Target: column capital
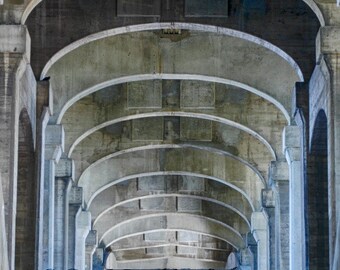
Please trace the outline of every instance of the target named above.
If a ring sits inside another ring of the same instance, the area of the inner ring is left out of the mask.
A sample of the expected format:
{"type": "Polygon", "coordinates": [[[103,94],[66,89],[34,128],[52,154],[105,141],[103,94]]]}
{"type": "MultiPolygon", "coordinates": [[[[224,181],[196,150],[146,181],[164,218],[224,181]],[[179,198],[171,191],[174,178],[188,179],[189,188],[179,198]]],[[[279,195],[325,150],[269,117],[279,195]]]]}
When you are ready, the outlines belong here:
{"type": "Polygon", "coordinates": [[[324,26],[319,29],[319,31],[316,40],[316,54],[317,62],[319,62],[323,54],[324,55],[339,55],[340,53],[340,26],[324,26]]]}
{"type": "Polygon", "coordinates": [[[266,212],[262,210],[263,211],[254,212],[252,213],[251,218],[251,229],[253,232],[256,231],[267,231],[268,229],[268,216],[266,212]]]}
{"type": "Polygon", "coordinates": [[[62,125],[47,125],[45,135],[46,133],[45,142],[45,159],[49,160],[53,160],[57,163],[59,160],[64,150],[64,129],[62,125]]]}
{"type": "Polygon", "coordinates": [[[262,203],[262,207],[270,208],[274,208],[275,206],[275,194],[273,190],[271,189],[262,189],[261,194],[262,203]]]}
{"type": "Polygon", "coordinates": [[[79,211],[76,217],[77,223],[77,229],[86,229],[88,231],[92,230],[91,229],[91,215],[89,211],[79,211]]]}
{"type": "Polygon", "coordinates": [[[274,161],[272,162],[271,162],[269,170],[269,177],[270,181],[274,182],[281,181],[289,181],[289,169],[288,165],[286,161],[274,161]]]}
{"type": "Polygon", "coordinates": [[[300,161],[301,159],[301,139],[300,134],[301,136],[301,131],[299,126],[286,126],[283,131],[283,152],[289,162],[296,161],[300,161]]]}
{"type": "Polygon", "coordinates": [[[82,187],[72,186],[70,190],[69,197],[69,204],[74,205],[81,205],[83,201],[83,189],[82,187]]]}
{"type": "Polygon", "coordinates": [[[58,178],[63,178],[74,179],[74,161],[71,159],[60,159],[55,168],[55,177],[58,178]]]}

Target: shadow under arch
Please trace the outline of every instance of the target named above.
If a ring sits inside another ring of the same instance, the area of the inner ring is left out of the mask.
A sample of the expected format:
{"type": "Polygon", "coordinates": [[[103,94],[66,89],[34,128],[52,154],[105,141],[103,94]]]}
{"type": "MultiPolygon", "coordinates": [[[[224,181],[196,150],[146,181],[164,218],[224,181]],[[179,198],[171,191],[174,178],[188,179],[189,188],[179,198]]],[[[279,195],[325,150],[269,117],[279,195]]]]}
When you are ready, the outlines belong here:
{"type": "Polygon", "coordinates": [[[35,269],[35,249],[36,238],[37,196],[37,184],[35,181],[35,161],[33,137],[30,119],[27,110],[23,109],[20,114],[19,118],[18,153],[18,164],[17,187],[16,198],[17,196],[16,215],[16,229],[15,252],[15,269],[35,269]]]}
{"type": "Polygon", "coordinates": [[[308,157],[307,165],[306,202],[306,207],[307,209],[305,218],[306,220],[306,269],[313,270],[324,270],[329,269],[329,237],[328,194],[328,136],[327,117],[324,111],[320,109],[315,122],[308,157]]]}

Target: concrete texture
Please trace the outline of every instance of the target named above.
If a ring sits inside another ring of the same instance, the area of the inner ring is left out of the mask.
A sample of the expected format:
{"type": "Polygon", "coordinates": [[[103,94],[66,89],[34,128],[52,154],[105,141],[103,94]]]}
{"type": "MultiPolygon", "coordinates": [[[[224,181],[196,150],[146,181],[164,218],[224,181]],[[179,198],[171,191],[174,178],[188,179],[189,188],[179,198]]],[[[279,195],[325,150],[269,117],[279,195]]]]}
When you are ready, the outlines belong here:
{"type": "Polygon", "coordinates": [[[0,2],[0,188],[0,269],[64,270],[69,269],[165,269],[222,269],[226,267],[228,258],[235,257],[240,269],[266,270],[339,269],[340,208],[339,161],[339,70],[340,18],[336,0],[212,1],[169,0],[155,1],[119,0],[115,1],[9,0],[0,2]]]}

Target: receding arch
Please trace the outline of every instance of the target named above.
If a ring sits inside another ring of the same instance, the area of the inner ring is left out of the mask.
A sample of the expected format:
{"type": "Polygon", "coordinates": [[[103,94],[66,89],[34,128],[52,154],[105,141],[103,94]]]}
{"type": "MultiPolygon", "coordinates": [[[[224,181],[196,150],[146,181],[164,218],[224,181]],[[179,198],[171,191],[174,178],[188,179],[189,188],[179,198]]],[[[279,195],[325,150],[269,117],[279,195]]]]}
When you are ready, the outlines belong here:
{"type": "Polygon", "coordinates": [[[172,197],[185,198],[194,199],[209,202],[223,207],[235,213],[241,217],[248,226],[250,230],[250,220],[240,211],[234,207],[221,201],[211,198],[203,196],[194,195],[182,194],[174,193],[172,194],[157,194],[147,195],[136,197],[122,201],[119,202],[106,209],[106,210],[100,213],[93,222],[91,226],[95,227],[97,222],[105,215],[109,212],[118,207],[132,202],[145,199],[166,198],[172,197]]]}
{"type": "Polygon", "coordinates": [[[90,207],[92,202],[96,196],[109,187],[128,180],[135,178],[152,176],[163,175],[173,175],[190,176],[202,178],[206,178],[220,183],[229,187],[235,190],[244,196],[249,204],[253,212],[255,211],[255,207],[254,204],[251,199],[247,194],[247,193],[238,187],[228,182],[223,181],[223,180],[216,177],[211,176],[202,174],[186,172],[182,171],[162,171],[160,172],[153,172],[136,174],[127,176],[113,182],[112,182],[96,191],[91,197],[88,202],[86,206],[86,210],[89,210],[90,207]]]}
{"type": "MultiPolygon", "coordinates": [[[[215,26],[191,23],[173,22],[169,23],[164,22],[160,23],[153,23],[134,25],[116,28],[99,32],[88,36],[72,43],[53,55],[49,61],[46,64],[41,74],[40,79],[44,78],[52,65],[65,55],[81,46],[93,41],[121,34],[143,31],[148,31],[164,29],[182,29],[203,32],[217,33],[220,34],[239,38],[262,46],[270,50],[281,57],[291,65],[298,75],[298,76],[302,82],[304,80],[302,72],[297,63],[285,52],[276,46],[258,37],[236,30],[215,26]]],[[[42,0],[35,0],[40,1],[42,0]]]]}
{"type": "Polygon", "coordinates": [[[194,258],[187,258],[176,256],[170,257],[164,256],[166,257],[137,260],[131,261],[116,261],[116,267],[113,269],[146,269],[150,267],[154,269],[181,269],[185,266],[189,265],[195,268],[200,269],[223,269],[225,266],[225,262],[216,261],[210,260],[201,260],[194,258]]]}
{"type": "Polygon", "coordinates": [[[320,23],[321,27],[325,26],[325,22],[324,17],[320,9],[317,5],[314,0],[303,0],[310,8],[315,14],[317,17],[320,23]]]}
{"type": "Polygon", "coordinates": [[[30,119],[27,110],[23,109],[20,114],[19,119],[18,157],[18,165],[17,188],[16,197],[17,195],[16,216],[15,263],[15,269],[34,269],[36,260],[35,261],[36,230],[37,204],[37,184],[34,177],[35,175],[35,163],[34,146],[32,130],[30,119]]]}
{"type": "Polygon", "coordinates": [[[140,74],[136,75],[124,76],[103,82],[99,84],[93,86],[84,90],[80,93],[73,97],[68,100],[61,109],[57,118],[56,123],[60,124],[66,111],[76,102],[82,98],[95,92],[110,86],[131,82],[162,79],[167,80],[195,80],[199,81],[212,82],[235,86],[252,93],[263,98],[271,103],[280,110],[285,117],[289,126],[291,120],[290,115],[285,107],[278,101],[269,95],[249,85],[233,80],[217,77],[198,74],[179,74],[157,73],[152,74],[140,74]]]}
{"type": "Polygon", "coordinates": [[[93,226],[97,225],[96,224],[103,215],[108,212],[117,207],[131,202],[136,201],[143,199],[162,198],[170,197],[174,197],[187,198],[196,199],[213,203],[229,209],[237,214],[244,219],[244,220],[248,225],[250,228],[250,220],[240,211],[234,207],[221,201],[211,198],[203,196],[194,195],[182,194],[175,193],[173,194],[157,194],[141,196],[130,199],[123,201],[120,202],[108,208],[104,211],[99,214],[93,222],[93,226]]]}
{"type": "Polygon", "coordinates": [[[178,186],[178,181],[185,182],[187,177],[185,175],[183,180],[180,175],[167,175],[163,176],[150,176],[146,178],[142,178],[126,180],[127,183],[120,185],[114,185],[104,190],[95,197],[88,210],[91,214],[93,224],[95,224],[97,219],[104,213],[112,208],[141,199],[150,198],[175,197],[187,197],[196,199],[200,199],[212,202],[231,209],[238,213],[244,218],[247,223],[250,223],[251,215],[253,211],[247,200],[242,194],[226,185],[220,185],[213,180],[205,179],[199,179],[208,186],[205,190],[218,189],[218,193],[213,193],[205,191],[199,192],[196,190],[182,190],[178,186]],[[151,194],[149,190],[138,190],[138,186],[140,182],[158,180],[162,179],[164,183],[168,181],[170,189],[165,188],[164,192],[160,192],[151,194]],[[177,185],[177,191],[173,190],[173,184],[177,185]],[[118,189],[124,187],[123,190],[118,191],[118,189]],[[242,201],[242,206],[238,203],[242,201]],[[130,192],[126,192],[125,190],[130,190],[130,192]],[[217,184],[219,188],[215,188],[217,184]]]}
{"type": "Polygon", "coordinates": [[[99,240],[99,245],[102,245],[106,247],[124,238],[141,234],[163,230],[166,231],[184,231],[193,232],[219,239],[228,243],[238,249],[245,247],[244,240],[239,232],[233,228],[219,221],[203,216],[191,214],[165,213],[147,215],[127,220],[116,225],[105,232],[99,240]],[[183,218],[190,219],[190,222],[182,222],[183,218]],[[144,222],[147,218],[148,222],[144,222]],[[201,223],[198,221],[204,221],[201,223]]]}
{"type": "Polygon", "coordinates": [[[209,175],[223,182],[229,182],[243,190],[252,198],[253,203],[258,206],[260,203],[260,190],[265,187],[260,178],[251,169],[232,159],[217,154],[195,149],[185,148],[175,149],[154,149],[137,151],[123,154],[117,158],[112,158],[100,163],[95,167],[87,171],[78,182],[79,186],[83,187],[84,197],[84,203],[89,204],[97,194],[111,185],[125,181],[129,176],[139,174],[146,174],[168,171],[180,171],[189,172],[200,175],[209,175]],[[127,166],[125,159],[129,159],[131,166],[127,166]]]}
{"type": "Polygon", "coordinates": [[[329,202],[328,189],[329,185],[328,174],[328,138],[327,117],[324,111],[320,110],[316,118],[314,126],[309,154],[307,164],[307,177],[306,190],[307,198],[306,205],[307,211],[306,215],[307,251],[307,269],[314,270],[324,270],[329,269],[330,263],[329,248],[330,244],[329,229],[329,202]]]}
{"type": "Polygon", "coordinates": [[[261,180],[264,186],[267,186],[266,180],[265,180],[263,175],[257,170],[257,168],[245,160],[234,155],[224,150],[211,147],[191,144],[183,143],[185,144],[155,144],[131,148],[115,152],[100,159],[91,164],[80,176],[79,179],[85,174],[87,170],[89,170],[102,162],[111,158],[116,157],[120,155],[137,151],[153,149],[173,149],[190,148],[207,151],[213,153],[226,156],[238,161],[249,168],[254,171],[261,180]]]}
{"type": "Polygon", "coordinates": [[[214,121],[217,122],[228,125],[235,128],[239,129],[249,134],[260,141],[260,142],[266,146],[268,150],[271,154],[274,160],[276,160],[276,154],[273,148],[268,141],[259,134],[251,129],[243,125],[233,121],[220,117],[212,115],[201,113],[196,113],[176,112],[170,111],[172,112],[161,112],[143,113],[122,117],[105,122],[91,129],[86,132],[75,141],[70,148],[68,155],[68,157],[71,157],[73,151],[77,144],[85,138],[96,131],[105,127],[121,122],[136,119],[155,117],[170,116],[175,116],[192,118],[196,118],[214,121]]]}

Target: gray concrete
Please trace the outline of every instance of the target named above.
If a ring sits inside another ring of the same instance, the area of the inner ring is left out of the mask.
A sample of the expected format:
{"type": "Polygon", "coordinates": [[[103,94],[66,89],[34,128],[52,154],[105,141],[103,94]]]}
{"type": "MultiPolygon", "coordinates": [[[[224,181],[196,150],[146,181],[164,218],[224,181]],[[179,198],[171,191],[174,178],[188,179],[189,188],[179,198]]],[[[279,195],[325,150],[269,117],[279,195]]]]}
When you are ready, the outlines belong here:
{"type": "Polygon", "coordinates": [[[5,270],[92,269],[105,261],[108,254],[107,266],[115,269],[162,268],[225,269],[228,256],[236,253],[241,269],[267,270],[272,269],[339,269],[340,248],[339,119],[339,82],[340,9],[336,0],[264,1],[220,1],[220,7],[210,3],[204,8],[198,5],[199,1],[126,1],[0,0],[0,228],[0,268],[5,270]]]}

